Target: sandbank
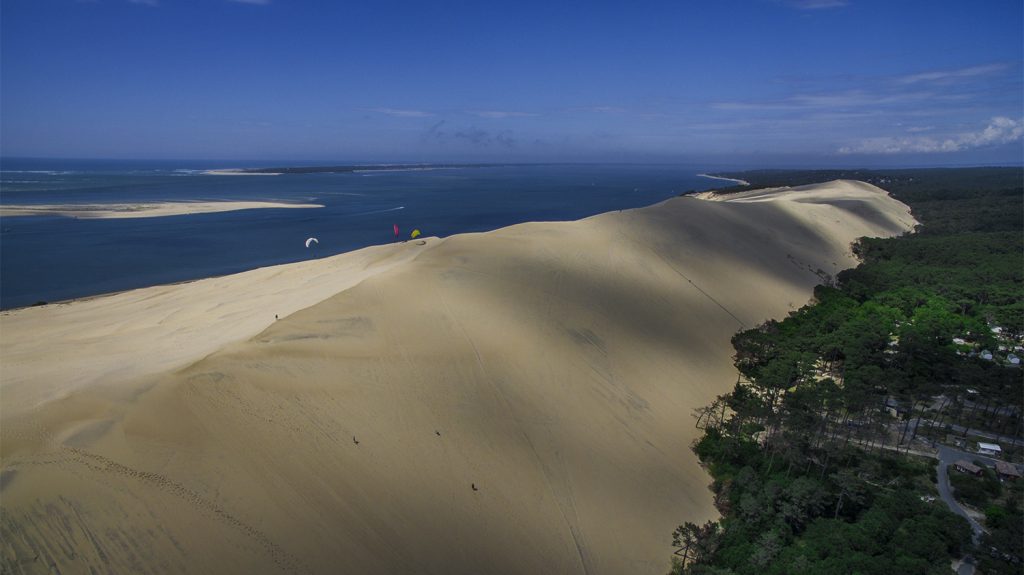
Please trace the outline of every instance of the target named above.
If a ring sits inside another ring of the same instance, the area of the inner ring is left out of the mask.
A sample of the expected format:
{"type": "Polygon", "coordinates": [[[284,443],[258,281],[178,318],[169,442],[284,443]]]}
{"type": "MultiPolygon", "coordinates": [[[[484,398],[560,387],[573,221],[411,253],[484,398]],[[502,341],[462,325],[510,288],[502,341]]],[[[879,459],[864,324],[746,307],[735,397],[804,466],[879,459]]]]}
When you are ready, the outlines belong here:
{"type": "Polygon", "coordinates": [[[246,171],[242,169],[217,169],[215,170],[209,170],[202,172],[202,175],[229,176],[278,176],[283,174],[276,172],[256,172],[246,171]]]}
{"type": "Polygon", "coordinates": [[[698,177],[703,177],[711,179],[721,180],[734,182],[740,185],[749,186],[749,182],[741,179],[737,179],[710,175],[701,173],[703,174],[698,174],[698,177]]]}
{"type": "Polygon", "coordinates": [[[255,209],[306,208],[323,208],[321,204],[302,204],[278,202],[248,201],[222,201],[200,202],[168,202],[117,204],[65,204],[43,205],[0,205],[0,217],[31,216],[50,216],[54,215],[85,219],[110,219],[158,217],[255,209]]]}
{"type": "Polygon", "coordinates": [[[62,305],[22,309],[0,315],[0,440],[2,444],[0,570],[14,572],[54,564],[59,571],[327,573],[667,573],[673,528],[685,521],[702,522],[717,516],[706,475],[688,446],[699,433],[690,414],[735,384],[730,337],[739,329],[782,316],[807,302],[815,284],[856,262],[849,245],[856,237],[901,235],[916,224],[905,206],[868,183],[838,182],[734,197],[677,197],[656,205],[568,222],[527,223],[485,233],[375,247],[329,258],[180,285],[151,288],[62,305]]]}

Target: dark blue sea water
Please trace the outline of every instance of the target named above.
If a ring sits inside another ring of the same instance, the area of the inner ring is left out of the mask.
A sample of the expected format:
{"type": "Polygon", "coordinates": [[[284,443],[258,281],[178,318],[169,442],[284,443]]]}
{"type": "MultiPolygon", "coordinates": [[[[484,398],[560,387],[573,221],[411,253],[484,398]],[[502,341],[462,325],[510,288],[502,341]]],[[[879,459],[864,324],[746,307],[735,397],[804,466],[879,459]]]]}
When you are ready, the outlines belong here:
{"type": "Polygon", "coordinates": [[[84,204],[198,200],[257,200],[324,204],[322,209],[268,209],[137,219],[78,219],[54,216],[0,217],[0,308],[16,307],[237,272],[272,265],[328,256],[393,240],[393,224],[399,224],[403,238],[415,227],[426,236],[485,231],[525,221],[573,220],[607,211],[648,205],[687,191],[720,187],[728,183],[699,177],[702,167],[659,165],[542,165],[265,176],[213,176],[201,174],[206,169],[260,165],[255,163],[137,162],[3,159],[0,163],[0,204],[84,204]],[[303,242],[313,235],[321,242],[308,250],[303,242]]]}

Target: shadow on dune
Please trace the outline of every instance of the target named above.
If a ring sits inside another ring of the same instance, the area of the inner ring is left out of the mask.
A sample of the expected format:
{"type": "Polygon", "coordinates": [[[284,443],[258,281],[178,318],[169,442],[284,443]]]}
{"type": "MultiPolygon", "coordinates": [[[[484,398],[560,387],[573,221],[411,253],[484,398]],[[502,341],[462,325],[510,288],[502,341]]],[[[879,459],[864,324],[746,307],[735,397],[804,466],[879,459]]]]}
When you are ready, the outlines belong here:
{"type": "MultiPolygon", "coordinates": [[[[8,558],[45,546],[47,559],[64,568],[160,572],[194,569],[261,572],[664,573],[669,567],[671,529],[685,520],[700,522],[715,516],[707,479],[687,445],[697,435],[689,413],[734,383],[729,339],[735,331],[804,303],[823,270],[848,265],[849,233],[802,222],[775,206],[677,199],[649,208],[556,224],[525,224],[493,232],[452,237],[429,252],[284,319],[245,343],[233,345],[165,378],[145,393],[105,408],[123,415],[115,424],[86,425],[71,445],[24,455],[7,490],[24,485],[3,523],[5,534],[18,536],[8,558]],[[24,487],[27,473],[47,479],[36,488],[24,487]],[[114,524],[130,524],[142,535],[129,537],[114,524]]],[[[829,217],[854,218],[881,234],[897,232],[889,216],[874,217],[870,203],[840,201],[829,217]]],[[[65,404],[66,418],[97,417],[74,399],[65,404]]]]}

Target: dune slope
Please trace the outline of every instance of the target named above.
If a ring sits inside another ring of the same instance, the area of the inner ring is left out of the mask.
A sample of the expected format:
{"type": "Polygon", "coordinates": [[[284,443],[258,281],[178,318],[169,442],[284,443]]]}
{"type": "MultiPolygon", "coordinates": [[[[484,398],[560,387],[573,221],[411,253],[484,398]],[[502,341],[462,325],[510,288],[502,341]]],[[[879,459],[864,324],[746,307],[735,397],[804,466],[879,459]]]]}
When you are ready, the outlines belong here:
{"type": "MultiPolygon", "coordinates": [[[[735,383],[729,340],[734,332],[803,305],[821,278],[856,264],[848,247],[856,237],[900,234],[914,225],[906,207],[867,183],[841,181],[798,189],[756,190],[729,197],[677,198],[646,208],[606,214],[576,222],[534,223],[439,240],[396,265],[384,266],[317,304],[295,312],[245,340],[224,346],[177,371],[126,379],[109,370],[94,383],[79,383],[56,400],[4,406],[0,568],[6,573],[80,572],[345,573],[665,573],[669,567],[671,531],[682,522],[716,517],[706,476],[688,447],[697,433],[691,413],[735,383]]],[[[31,335],[32,321],[23,317],[14,333],[0,321],[7,338],[31,335]]],[[[249,291],[229,283],[207,297],[249,291]]]]}

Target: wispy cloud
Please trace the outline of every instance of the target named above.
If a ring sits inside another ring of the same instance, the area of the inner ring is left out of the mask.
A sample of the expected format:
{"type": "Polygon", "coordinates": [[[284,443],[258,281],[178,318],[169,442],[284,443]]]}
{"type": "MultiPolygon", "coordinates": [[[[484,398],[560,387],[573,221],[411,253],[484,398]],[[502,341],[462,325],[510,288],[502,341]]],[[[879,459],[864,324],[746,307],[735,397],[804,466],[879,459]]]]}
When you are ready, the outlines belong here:
{"type": "Polygon", "coordinates": [[[516,141],[511,132],[507,130],[495,132],[484,130],[474,127],[470,127],[459,130],[454,133],[455,138],[461,139],[469,142],[477,146],[486,147],[494,144],[509,148],[515,147],[516,141]]]}
{"type": "Polygon", "coordinates": [[[955,152],[995,145],[1006,144],[1021,141],[1024,136],[1024,120],[1016,120],[1005,117],[994,117],[988,125],[980,131],[961,133],[945,138],[921,137],[882,137],[865,139],[854,145],[840,148],[839,154],[887,154],[910,153],[932,153],[955,152]]]}
{"type": "Polygon", "coordinates": [[[785,4],[801,10],[814,10],[845,7],[848,3],[846,0],[786,0],[785,4]]]}
{"type": "Polygon", "coordinates": [[[434,124],[423,134],[422,139],[424,141],[444,141],[447,136],[447,132],[442,129],[446,122],[446,121],[442,119],[434,124]]]}
{"type": "Polygon", "coordinates": [[[1009,68],[1006,64],[987,64],[957,69],[932,71],[908,75],[895,79],[898,84],[932,83],[943,85],[996,74],[1009,68]]]}
{"type": "Polygon", "coordinates": [[[409,118],[417,118],[434,117],[433,113],[420,110],[406,109],[380,108],[372,108],[367,111],[369,111],[384,114],[392,117],[409,118]]]}
{"type": "Polygon", "coordinates": [[[732,111],[757,110],[790,110],[795,111],[819,109],[852,108],[870,106],[890,105],[914,101],[920,101],[950,98],[952,96],[940,96],[932,92],[874,93],[862,90],[816,94],[799,94],[775,100],[753,101],[715,102],[710,105],[715,109],[732,111]]]}
{"type": "Polygon", "coordinates": [[[997,90],[981,79],[995,78],[1013,82],[1008,65],[994,64],[946,71],[930,71],[905,76],[850,79],[850,89],[840,89],[798,92],[773,98],[749,100],[716,101],[709,104],[712,109],[731,112],[797,113],[824,110],[848,110],[869,109],[908,112],[949,110],[951,106],[961,108],[967,103],[994,99],[1013,87],[997,90]]]}
{"type": "Polygon", "coordinates": [[[498,119],[513,118],[536,117],[540,114],[534,113],[511,111],[467,111],[468,114],[483,118],[498,119]]]}
{"type": "Polygon", "coordinates": [[[446,120],[440,120],[428,128],[423,134],[421,140],[426,143],[439,144],[468,143],[481,148],[493,146],[511,148],[516,147],[517,141],[511,130],[491,131],[472,126],[456,128],[453,132],[445,128],[446,120]]]}
{"type": "Polygon", "coordinates": [[[602,113],[621,113],[626,112],[626,109],[614,106],[586,106],[582,107],[570,108],[569,111],[574,112],[602,113]]]}

